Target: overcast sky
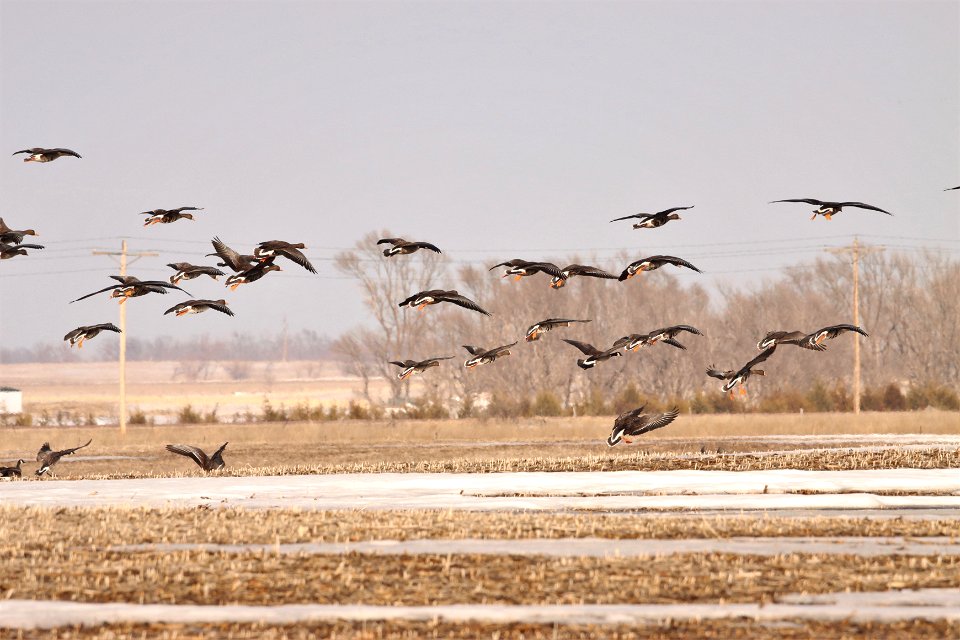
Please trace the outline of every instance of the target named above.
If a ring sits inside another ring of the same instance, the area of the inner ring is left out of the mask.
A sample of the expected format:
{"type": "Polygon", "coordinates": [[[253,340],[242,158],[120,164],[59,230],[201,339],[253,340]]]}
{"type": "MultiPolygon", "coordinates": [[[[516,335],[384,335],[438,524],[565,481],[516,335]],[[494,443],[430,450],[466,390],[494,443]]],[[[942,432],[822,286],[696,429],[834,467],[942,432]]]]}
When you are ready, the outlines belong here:
{"type": "Polygon", "coordinates": [[[303,241],[320,274],[314,277],[294,266],[233,293],[207,279],[184,285],[199,298],[227,297],[238,316],[211,314],[178,319],[160,314],[182,296],[146,297],[129,303],[130,335],[275,331],[285,315],[291,329],[310,328],[333,335],[365,319],[356,285],[334,272],[330,258],[376,228],[439,244],[453,260],[490,264],[513,257],[559,259],[577,249],[608,269],[623,269],[611,257],[622,248],[636,257],[665,252],[690,259],[708,274],[680,277],[754,282],[861,234],[866,241],[904,247],[938,246],[960,256],[960,191],[942,191],[960,184],[960,10],[957,2],[175,2],[0,2],[2,77],[0,104],[0,214],[12,228],[35,228],[47,250],[0,263],[0,347],[60,340],[77,325],[116,320],[116,304],[102,296],[67,306],[69,300],[108,285],[116,267],[91,249],[116,249],[125,235],[132,250],[160,250],[129,269],[141,278],[168,278],[167,261],[202,261],[214,234],[240,249],[268,239],[303,241]],[[895,217],[853,209],[830,221],[808,219],[812,206],[768,203],[792,197],[866,201],[896,213],[895,217]],[[610,218],[679,205],[697,205],[681,221],[660,229],[634,231],[610,218]],[[205,207],[196,220],[143,229],[139,211],[186,205],[205,207]],[[25,163],[11,152],[32,146],[69,147],[84,156],[45,164],[25,163]]]}

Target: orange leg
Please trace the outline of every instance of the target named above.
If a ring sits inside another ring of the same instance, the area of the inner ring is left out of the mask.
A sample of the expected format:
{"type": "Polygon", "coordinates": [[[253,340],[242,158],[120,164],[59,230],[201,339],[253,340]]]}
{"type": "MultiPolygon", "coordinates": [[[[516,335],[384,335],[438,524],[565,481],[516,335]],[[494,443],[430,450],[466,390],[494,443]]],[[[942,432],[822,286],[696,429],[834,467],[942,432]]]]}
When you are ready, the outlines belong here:
{"type": "Polygon", "coordinates": [[[638,351],[641,345],[639,344],[637,344],[637,345],[631,348],[630,349],[631,352],[635,352],[638,351]]]}
{"type": "Polygon", "coordinates": [[[521,280],[523,276],[518,274],[517,276],[516,274],[514,279],[515,281],[519,281],[521,280]]]}
{"type": "Polygon", "coordinates": [[[823,215],[827,220],[831,220],[833,215],[832,213],[827,213],[823,215]]]}
{"type": "Polygon", "coordinates": [[[177,311],[175,315],[178,317],[185,315],[189,313],[189,311],[184,309],[180,309],[182,310],[177,311]]]}
{"type": "Polygon", "coordinates": [[[811,217],[810,219],[814,221],[817,216],[819,214],[815,211],[811,217]]]}
{"type": "Polygon", "coordinates": [[[231,284],[230,288],[232,291],[239,287],[241,283],[236,283],[232,285],[231,284]]]}
{"type": "Polygon", "coordinates": [[[428,303],[424,303],[416,307],[421,311],[423,311],[428,305],[428,303]]]}
{"type": "Polygon", "coordinates": [[[743,396],[747,395],[747,392],[744,386],[741,385],[740,388],[739,393],[742,397],[743,396]]]}
{"type": "Polygon", "coordinates": [[[128,298],[126,297],[120,297],[118,301],[119,304],[124,304],[128,298]]]}
{"type": "Polygon", "coordinates": [[[82,348],[82,346],[84,339],[82,336],[78,341],[77,343],[77,347],[80,348],[82,348]]]}
{"type": "Polygon", "coordinates": [[[626,444],[632,444],[633,440],[632,439],[628,437],[624,437],[622,441],[626,444]]]}

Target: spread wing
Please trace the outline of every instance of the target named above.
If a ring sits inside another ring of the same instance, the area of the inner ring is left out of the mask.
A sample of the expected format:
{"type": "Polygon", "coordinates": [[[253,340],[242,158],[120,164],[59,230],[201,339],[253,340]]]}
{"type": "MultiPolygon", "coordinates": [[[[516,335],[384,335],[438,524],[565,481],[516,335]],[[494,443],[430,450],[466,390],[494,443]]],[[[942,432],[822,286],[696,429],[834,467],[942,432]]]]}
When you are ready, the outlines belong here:
{"type": "Polygon", "coordinates": [[[488,355],[498,355],[503,352],[509,349],[517,344],[516,342],[505,345],[499,346],[493,349],[489,350],[488,355]]]}
{"type": "Polygon", "coordinates": [[[436,246],[430,243],[426,242],[414,242],[413,245],[419,248],[426,249],[438,253],[442,253],[442,251],[436,246]]]}
{"type": "Polygon", "coordinates": [[[679,410],[675,407],[669,411],[659,414],[655,414],[645,417],[646,419],[640,424],[634,427],[628,426],[626,430],[627,434],[631,436],[641,435],[666,426],[673,422],[679,415],[679,410]]]}
{"type": "Polygon", "coordinates": [[[80,449],[84,448],[90,445],[93,439],[89,439],[87,443],[73,448],[62,450],[57,452],[58,455],[62,456],[71,454],[75,452],[80,449]]]}
{"type": "Polygon", "coordinates": [[[816,199],[808,198],[798,198],[794,199],[788,199],[773,201],[769,202],[772,203],[795,202],[805,203],[818,206],[823,206],[824,202],[816,199]]]}
{"type": "Polygon", "coordinates": [[[418,362],[411,360],[405,360],[403,361],[389,361],[389,363],[395,365],[399,367],[404,368],[415,366],[418,362]]]}
{"type": "Polygon", "coordinates": [[[69,149],[61,148],[57,148],[50,151],[56,152],[62,155],[67,155],[79,158],[81,158],[80,154],[76,152],[69,149]]]}
{"type": "Polygon", "coordinates": [[[715,368],[715,365],[710,365],[706,370],[706,374],[711,377],[716,378],[721,380],[725,380],[733,376],[734,372],[729,370],[725,371],[722,371],[715,368]]]}
{"type": "Polygon", "coordinates": [[[558,266],[552,263],[544,262],[534,262],[526,265],[527,268],[534,268],[557,278],[563,278],[562,272],[558,266]]]}
{"type": "Polygon", "coordinates": [[[169,444],[165,447],[167,451],[193,459],[202,469],[206,469],[208,462],[208,457],[203,451],[196,447],[190,445],[178,444],[169,444]]]}
{"type": "Polygon", "coordinates": [[[93,296],[104,292],[119,289],[123,285],[114,285],[107,287],[89,294],[83,296],[74,300],[70,301],[70,303],[76,302],[93,296]]]}
{"type": "Polygon", "coordinates": [[[455,356],[445,356],[443,357],[436,357],[427,359],[422,361],[416,364],[423,365],[442,361],[455,358],[455,356]]]}
{"type": "Polygon", "coordinates": [[[844,202],[839,204],[842,207],[855,207],[884,213],[888,215],[893,216],[893,214],[887,211],[872,205],[867,204],[860,202],[844,202]]]}
{"type": "Polygon", "coordinates": [[[386,244],[397,245],[405,242],[404,238],[385,238],[378,240],[376,244],[378,245],[382,244],[386,244]]]}
{"type": "Polygon", "coordinates": [[[310,272],[316,274],[316,270],[307,258],[301,251],[291,248],[286,249],[281,249],[280,253],[286,257],[310,272]]]}
{"type": "Polygon", "coordinates": [[[664,210],[657,213],[656,215],[659,216],[669,215],[671,213],[682,210],[686,210],[694,208],[694,204],[690,206],[675,207],[664,210]]]}
{"type": "Polygon", "coordinates": [[[639,213],[635,214],[616,218],[610,221],[611,222],[626,220],[630,219],[639,218],[648,219],[653,217],[657,214],[643,213],[639,213]]]}
{"type": "Polygon", "coordinates": [[[584,354],[589,356],[594,355],[598,355],[602,352],[590,344],[570,339],[563,339],[563,341],[575,347],[579,350],[584,354]]]}
{"type": "Polygon", "coordinates": [[[427,292],[419,292],[412,295],[400,302],[398,306],[403,307],[412,304],[418,297],[427,292]]]}
{"type": "Polygon", "coordinates": [[[745,365],[741,370],[748,370],[765,361],[776,351],[777,346],[773,345],[763,351],[745,365]]]}
{"type": "Polygon", "coordinates": [[[689,262],[680,258],[673,256],[659,255],[646,259],[650,261],[656,261],[666,263],[691,269],[699,273],[699,269],[689,262]]]}
{"type": "Polygon", "coordinates": [[[96,329],[102,331],[106,330],[121,333],[121,331],[118,327],[111,323],[101,323],[103,324],[92,325],[94,326],[84,327],[87,329],[96,329]]]}
{"type": "Polygon", "coordinates": [[[486,353],[486,351],[483,347],[479,347],[470,345],[462,345],[464,349],[466,349],[471,355],[476,356],[486,353]]]}
{"type": "Polygon", "coordinates": [[[490,317],[492,314],[482,308],[475,302],[455,292],[447,292],[449,293],[437,297],[439,300],[451,303],[467,309],[476,311],[490,317]]]}
{"type": "Polygon", "coordinates": [[[596,267],[590,266],[580,266],[572,271],[578,275],[609,279],[617,279],[618,276],[605,271],[596,267]]]}
{"type": "Polygon", "coordinates": [[[228,246],[219,239],[219,237],[213,237],[212,244],[215,250],[215,254],[222,258],[226,265],[234,271],[238,273],[247,270],[250,266],[239,253],[228,246]]]}

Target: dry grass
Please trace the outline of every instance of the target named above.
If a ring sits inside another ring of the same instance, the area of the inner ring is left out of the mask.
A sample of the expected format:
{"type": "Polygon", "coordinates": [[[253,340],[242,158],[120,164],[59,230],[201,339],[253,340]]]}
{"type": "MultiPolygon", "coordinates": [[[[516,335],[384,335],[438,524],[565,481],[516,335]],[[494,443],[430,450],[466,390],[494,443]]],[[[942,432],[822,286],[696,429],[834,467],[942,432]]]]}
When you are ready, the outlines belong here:
{"type": "MultiPolygon", "coordinates": [[[[29,631],[30,638],[57,640],[115,640],[119,638],[161,637],[167,640],[181,640],[211,637],[245,640],[309,640],[316,638],[353,638],[357,640],[393,640],[494,638],[500,640],[591,640],[602,637],[614,640],[674,640],[678,638],[700,638],[704,640],[806,640],[813,638],[820,640],[901,640],[905,638],[916,640],[941,640],[960,637],[960,622],[910,620],[888,623],[826,622],[802,620],[785,620],[774,623],[740,619],[725,620],[667,621],[659,624],[607,626],[515,623],[507,624],[477,623],[460,624],[437,620],[425,622],[307,622],[290,625],[238,624],[117,624],[98,627],[29,631]]],[[[23,638],[11,631],[3,638],[23,638]]]]}

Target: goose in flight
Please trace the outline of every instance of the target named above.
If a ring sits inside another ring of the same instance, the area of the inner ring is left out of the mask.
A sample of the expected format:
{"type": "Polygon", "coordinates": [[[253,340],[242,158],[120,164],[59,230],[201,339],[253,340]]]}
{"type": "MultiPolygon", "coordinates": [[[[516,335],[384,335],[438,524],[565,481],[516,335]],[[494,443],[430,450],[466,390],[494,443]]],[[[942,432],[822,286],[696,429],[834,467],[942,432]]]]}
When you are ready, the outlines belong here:
{"type": "Polygon", "coordinates": [[[308,271],[312,273],[317,274],[316,270],[307,258],[300,250],[306,248],[304,243],[297,243],[295,244],[283,241],[274,240],[260,243],[254,251],[254,256],[259,260],[263,261],[270,258],[284,257],[294,262],[308,271]]]}
{"type": "Polygon", "coordinates": [[[273,263],[274,258],[271,257],[227,278],[224,285],[235,291],[240,285],[254,282],[262,278],[268,273],[272,271],[282,271],[281,267],[273,263]]]}
{"type": "Polygon", "coordinates": [[[455,290],[426,290],[412,295],[399,303],[399,307],[416,307],[422,310],[427,306],[446,302],[490,316],[493,315],[483,309],[475,302],[461,295],[455,290]]]}
{"type": "Polygon", "coordinates": [[[762,350],[777,344],[792,344],[809,350],[825,351],[826,347],[821,343],[826,339],[832,339],[846,332],[854,332],[866,337],[870,337],[863,329],[855,325],[847,324],[840,324],[826,327],[808,334],[798,331],[778,331],[768,332],[758,344],[758,349],[762,350]]]}
{"type": "Polygon", "coordinates": [[[464,362],[464,366],[469,369],[479,365],[493,363],[499,358],[509,356],[511,347],[515,346],[517,342],[490,349],[468,345],[462,345],[464,349],[470,353],[472,357],[464,362]]]}
{"type": "Polygon", "coordinates": [[[687,350],[685,346],[674,338],[681,332],[688,332],[695,335],[704,335],[697,329],[689,325],[676,325],[669,327],[655,330],[647,334],[634,334],[620,338],[615,344],[622,346],[627,351],[635,351],[642,347],[661,342],[680,349],[687,350]]]}
{"type": "Polygon", "coordinates": [[[103,323],[99,324],[79,327],[71,331],[64,336],[64,341],[69,341],[71,348],[75,345],[80,349],[85,340],[89,340],[97,336],[102,331],[112,331],[118,333],[122,331],[112,323],[103,323]]]}
{"type": "Polygon", "coordinates": [[[524,277],[531,276],[543,272],[555,278],[562,278],[561,271],[558,266],[552,263],[544,262],[532,262],[519,259],[513,259],[495,265],[489,269],[491,271],[499,267],[507,267],[502,277],[514,276],[515,280],[518,281],[524,277]]]}
{"type": "Polygon", "coordinates": [[[216,256],[224,261],[216,266],[227,267],[236,273],[240,273],[249,269],[259,263],[258,257],[251,255],[243,255],[228,246],[218,237],[214,237],[211,242],[216,252],[210,254],[206,254],[207,257],[216,256]]]}
{"type": "Polygon", "coordinates": [[[618,279],[624,281],[636,275],[641,272],[655,270],[667,264],[669,264],[679,267],[685,267],[694,271],[701,273],[699,269],[687,261],[677,257],[664,255],[657,255],[637,260],[628,265],[620,275],[618,279]]]}
{"type": "Polygon", "coordinates": [[[175,289],[190,295],[188,292],[177,286],[163,281],[142,281],[133,276],[109,276],[121,284],[109,286],[71,301],[70,303],[76,302],[104,292],[111,291],[110,298],[119,298],[119,303],[123,304],[128,298],[142,296],[151,293],[166,294],[168,289],[175,289]]]}
{"type": "Polygon", "coordinates": [[[664,225],[671,220],[677,220],[681,219],[679,214],[674,212],[691,209],[695,206],[683,206],[681,207],[675,207],[655,213],[639,213],[614,219],[609,222],[613,222],[631,219],[639,219],[639,222],[633,224],[633,229],[650,228],[656,228],[664,225]]]}
{"type": "Polygon", "coordinates": [[[224,468],[225,464],[223,459],[222,454],[228,442],[226,442],[210,456],[200,449],[192,445],[178,444],[169,444],[165,447],[167,451],[190,458],[203,470],[207,472],[215,471],[224,468]]]}
{"type": "Polygon", "coordinates": [[[755,366],[767,360],[776,351],[776,344],[766,349],[738,370],[727,370],[723,371],[717,370],[713,364],[706,371],[707,375],[719,379],[727,381],[721,387],[722,392],[730,392],[732,398],[733,390],[737,385],[741,385],[740,390],[741,395],[746,395],[745,384],[751,375],[765,376],[764,370],[754,369],[755,366]]]}
{"type": "Polygon", "coordinates": [[[606,279],[617,279],[616,275],[612,274],[593,266],[576,264],[571,264],[560,270],[560,275],[552,278],[550,286],[555,289],[562,288],[568,279],[575,276],[579,276],[592,277],[606,279]]]}
{"type": "Polygon", "coordinates": [[[45,149],[47,148],[31,148],[15,152],[11,155],[26,154],[30,154],[22,161],[27,162],[34,162],[43,163],[50,162],[64,156],[69,156],[81,158],[79,154],[69,149],[61,148],[45,149]]]}
{"type": "Polygon", "coordinates": [[[159,209],[143,212],[139,214],[148,216],[145,220],[144,226],[150,226],[156,224],[168,224],[180,219],[185,219],[194,220],[194,215],[189,213],[182,213],[185,211],[199,211],[204,209],[190,206],[186,206],[170,210],[159,209]]]}
{"type": "Polygon", "coordinates": [[[72,448],[59,451],[53,451],[48,442],[43,443],[38,452],[36,460],[41,466],[35,473],[38,477],[49,471],[63,456],[72,454],[78,450],[87,447],[92,443],[92,438],[85,444],[72,448]]]}
{"type": "Polygon", "coordinates": [[[196,314],[204,312],[210,309],[220,312],[229,316],[234,316],[234,314],[227,304],[226,300],[207,300],[189,300],[175,305],[164,312],[164,316],[173,312],[178,317],[189,314],[196,314]]]}
{"type": "Polygon", "coordinates": [[[448,356],[444,357],[437,357],[419,361],[412,360],[394,361],[388,362],[403,369],[397,374],[397,379],[404,380],[412,375],[421,374],[431,367],[438,367],[441,361],[454,358],[454,356],[448,356]]]}
{"type": "Polygon", "coordinates": [[[525,341],[530,342],[538,340],[541,336],[544,333],[558,327],[567,327],[574,323],[583,323],[592,322],[589,319],[585,320],[554,318],[550,318],[538,322],[530,326],[527,330],[525,336],[525,341]]]}
{"type": "Polygon", "coordinates": [[[177,284],[182,280],[190,280],[206,274],[216,281],[218,276],[224,276],[224,272],[214,267],[195,265],[185,262],[179,262],[175,263],[168,263],[167,266],[175,270],[176,274],[170,277],[171,284],[177,284]]]}
{"type": "Polygon", "coordinates": [[[798,198],[794,199],[789,199],[773,201],[770,203],[805,203],[819,207],[814,211],[811,220],[815,219],[819,214],[828,220],[841,211],[845,207],[853,207],[880,212],[892,216],[893,214],[878,207],[860,202],[835,202],[825,201],[809,198],[798,198]]]}
{"type": "Polygon", "coordinates": [[[16,245],[21,243],[25,236],[38,236],[39,234],[32,229],[22,230],[14,230],[7,226],[2,218],[0,218],[0,244],[16,245]]]}
{"type": "Polygon", "coordinates": [[[436,245],[426,242],[417,242],[407,241],[402,238],[384,238],[377,241],[377,245],[386,244],[391,244],[392,246],[382,252],[385,257],[391,257],[397,255],[407,255],[415,252],[422,248],[439,254],[443,252],[436,245]]]}
{"type": "Polygon", "coordinates": [[[666,426],[673,422],[679,415],[679,411],[676,407],[664,413],[654,414],[644,414],[645,406],[620,414],[615,421],[612,432],[607,439],[608,446],[612,447],[622,441],[627,444],[632,443],[632,438],[666,426]]]}
{"type": "Polygon", "coordinates": [[[577,360],[577,365],[582,369],[586,370],[594,367],[599,363],[614,357],[621,357],[620,346],[616,345],[606,350],[600,350],[590,344],[574,340],[567,339],[563,339],[563,341],[577,348],[588,357],[577,360]]]}
{"type": "Polygon", "coordinates": [[[16,244],[12,245],[4,244],[0,244],[0,260],[11,259],[22,254],[24,256],[29,255],[26,249],[41,250],[45,248],[43,245],[33,244],[16,244]]]}

